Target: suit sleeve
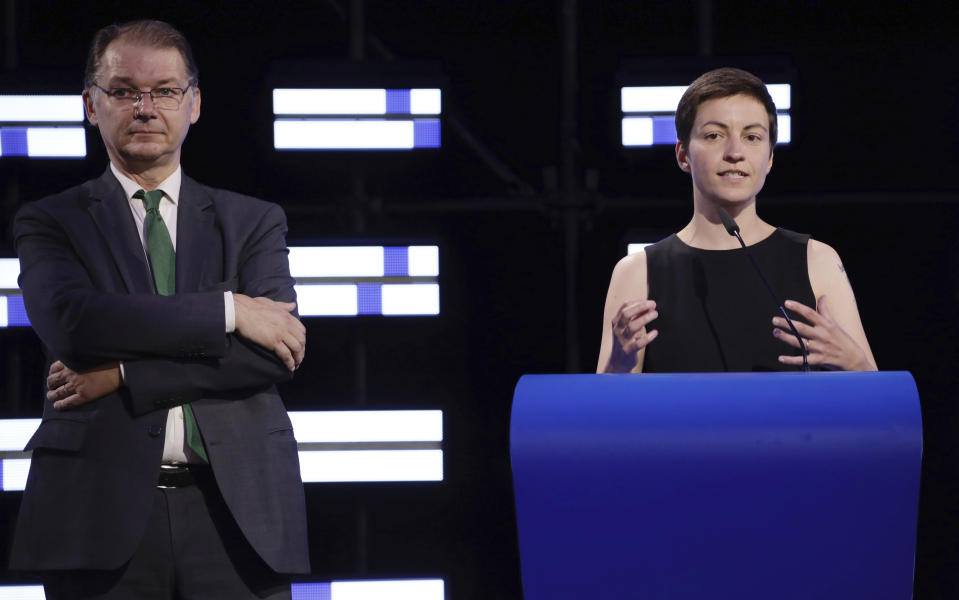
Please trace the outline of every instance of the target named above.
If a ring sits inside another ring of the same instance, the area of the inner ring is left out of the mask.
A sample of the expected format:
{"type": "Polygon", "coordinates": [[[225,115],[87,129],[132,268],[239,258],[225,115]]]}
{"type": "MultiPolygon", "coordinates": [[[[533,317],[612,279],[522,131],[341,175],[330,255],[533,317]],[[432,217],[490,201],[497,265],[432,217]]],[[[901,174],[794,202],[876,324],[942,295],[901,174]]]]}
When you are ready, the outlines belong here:
{"type": "MultiPolygon", "coordinates": [[[[127,362],[124,366],[131,407],[136,415],[198,400],[205,397],[245,398],[248,391],[292,379],[292,374],[275,354],[235,334],[228,334],[223,354],[213,359],[172,360],[164,358],[148,358],[127,362]]],[[[287,224],[282,209],[276,205],[270,205],[251,233],[240,255],[238,269],[238,292],[254,297],[261,296],[284,302],[295,302],[294,280],[290,277],[286,241],[287,224]]]]}
{"type": "Polygon", "coordinates": [[[100,241],[71,239],[77,234],[62,225],[57,218],[36,204],[27,204],[19,211],[14,221],[14,235],[21,268],[19,283],[32,327],[53,355],[75,370],[86,370],[104,363],[121,360],[126,361],[144,357],[186,358],[223,356],[226,350],[224,337],[222,292],[197,293],[163,297],[152,294],[113,293],[101,291],[93,279],[92,254],[84,254],[85,248],[100,241]]]}

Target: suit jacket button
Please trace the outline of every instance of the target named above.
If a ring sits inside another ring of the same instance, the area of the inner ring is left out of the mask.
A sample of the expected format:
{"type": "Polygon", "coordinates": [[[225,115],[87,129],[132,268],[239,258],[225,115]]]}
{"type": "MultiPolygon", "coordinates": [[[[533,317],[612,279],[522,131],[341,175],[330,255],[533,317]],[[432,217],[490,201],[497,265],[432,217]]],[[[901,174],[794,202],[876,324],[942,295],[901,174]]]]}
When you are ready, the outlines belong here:
{"type": "Polygon", "coordinates": [[[148,432],[151,437],[158,437],[163,431],[163,427],[159,425],[151,425],[148,432]]]}

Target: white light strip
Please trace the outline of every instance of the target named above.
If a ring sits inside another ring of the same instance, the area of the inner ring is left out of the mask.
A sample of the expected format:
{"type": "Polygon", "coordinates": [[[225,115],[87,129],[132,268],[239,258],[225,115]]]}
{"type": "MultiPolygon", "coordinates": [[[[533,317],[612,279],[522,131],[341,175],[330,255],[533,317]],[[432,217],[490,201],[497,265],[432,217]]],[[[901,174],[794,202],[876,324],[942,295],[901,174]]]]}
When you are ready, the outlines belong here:
{"type": "Polygon", "coordinates": [[[401,481],[443,481],[443,451],[438,449],[417,449],[415,450],[365,450],[299,451],[299,457],[301,476],[304,482],[378,482],[401,481]]]}
{"type": "Polygon", "coordinates": [[[65,157],[86,157],[86,141],[85,132],[82,127],[29,127],[27,133],[28,157],[42,158],[65,157]]]}
{"type": "MultiPolygon", "coordinates": [[[[288,413],[293,424],[295,436],[299,443],[340,443],[443,441],[443,416],[441,410],[365,410],[361,411],[292,411],[288,413]]],[[[21,452],[41,422],[39,418],[25,419],[0,419],[0,451],[21,452]]]]}
{"type": "MultiPolygon", "coordinates": [[[[688,86],[632,86],[621,88],[621,109],[623,113],[674,113],[681,98],[688,86]]],[[[767,84],[767,88],[778,110],[789,110],[791,106],[791,84],[767,84]]]]}
{"type": "Polygon", "coordinates": [[[30,462],[30,458],[18,458],[14,459],[4,459],[0,460],[0,473],[2,473],[2,478],[0,478],[0,488],[3,491],[22,491],[25,487],[29,470],[30,462]]]}
{"type": "Polygon", "coordinates": [[[654,142],[653,118],[649,117],[626,117],[622,119],[622,142],[624,146],[652,146],[654,142]]]}
{"type": "MultiPolygon", "coordinates": [[[[299,450],[300,473],[304,483],[361,482],[443,481],[443,449],[413,449],[406,450],[299,450]]],[[[6,458],[1,461],[3,491],[22,491],[26,484],[30,463],[30,458],[6,458]]]]}
{"type": "Polygon", "coordinates": [[[275,115],[382,115],[386,113],[386,89],[284,89],[273,89],[273,111],[275,115]]]}
{"type": "Polygon", "coordinates": [[[7,302],[7,297],[0,295],[0,328],[5,328],[9,326],[9,322],[7,302]]]}
{"type": "Polygon", "coordinates": [[[356,316],[358,312],[358,301],[357,286],[350,284],[299,284],[294,286],[297,297],[297,309],[301,317],[318,316],[356,316]]]}
{"type": "Polygon", "coordinates": [[[384,246],[330,246],[328,247],[291,247],[289,258],[291,274],[294,278],[307,277],[382,277],[384,273],[384,246]]]}
{"type": "Polygon", "coordinates": [[[0,95],[0,122],[8,123],[21,122],[82,122],[84,118],[84,111],[81,95],[0,95]]]}
{"type": "Polygon", "coordinates": [[[652,245],[652,243],[629,243],[627,249],[627,254],[630,255],[638,252],[644,249],[648,246],[652,245]]]}
{"type": "Polygon", "coordinates": [[[682,96],[688,86],[643,86],[639,87],[622,87],[621,92],[621,110],[625,113],[638,113],[671,112],[675,111],[682,96]]]}
{"type": "Polygon", "coordinates": [[[28,419],[0,419],[0,452],[6,451],[21,452],[30,438],[39,426],[41,420],[38,418],[32,418],[28,419]]]}
{"type": "Polygon", "coordinates": [[[312,149],[325,150],[394,149],[412,149],[414,145],[414,124],[412,120],[336,120],[332,119],[312,120],[296,120],[284,119],[274,121],[274,149],[299,150],[312,149]]]}
{"type": "MultiPolygon", "coordinates": [[[[384,246],[317,246],[315,247],[289,247],[289,261],[291,274],[294,278],[305,277],[384,277],[384,246]]],[[[407,250],[408,254],[408,276],[439,276],[439,250],[437,246],[408,246],[407,250]]],[[[20,266],[17,258],[1,258],[0,263],[0,289],[19,290],[18,281],[20,266]]]]}
{"type": "Polygon", "coordinates": [[[439,255],[438,246],[410,246],[408,249],[408,268],[410,276],[439,276],[439,255]]]}
{"type": "Polygon", "coordinates": [[[44,588],[40,585],[15,585],[13,586],[0,586],[0,600],[45,600],[44,588]]]}
{"type": "Polygon", "coordinates": [[[13,290],[19,288],[17,280],[20,272],[19,260],[15,258],[0,258],[0,290],[5,289],[13,290]]]}
{"type": "Polygon", "coordinates": [[[440,310],[439,285],[434,283],[426,283],[424,284],[383,284],[382,289],[382,315],[438,315],[440,310]]]}
{"type": "MultiPolygon", "coordinates": [[[[369,580],[295,583],[291,586],[292,600],[319,600],[323,598],[334,600],[444,600],[445,584],[443,579],[399,579],[397,580],[369,580]]],[[[45,600],[45,594],[42,585],[2,585],[0,589],[0,600],[45,600]]]]}
{"type": "Polygon", "coordinates": [[[787,111],[791,109],[791,84],[768,84],[766,87],[770,94],[776,107],[777,111],[787,111]]]}
{"type": "Polygon", "coordinates": [[[440,115],[442,110],[441,93],[441,89],[410,89],[410,114],[417,115],[440,115]]]}
{"type": "Polygon", "coordinates": [[[791,142],[791,116],[786,114],[777,114],[777,144],[787,144],[791,142]]]}
{"type": "Polygon", "coordinates": [[[81,127],[58,127],[56,128],[27,128],[27,136],[29,153],[29,157],[86,157],[85,130],[81,127]]]}
{"type": "Polygon", "coordinates": [[[440,579],[429,580],[333,581],[331,585],[331,600],[444,600],[444,581],[440,579]]]}
{"type": "Polygon", "coordinates": [[[297,411],[288,413],[293,423],[296,438],[299,443],[364,442],[390,442],[443,441],[442,410],[396,410],[392,411],[297,411]]]}

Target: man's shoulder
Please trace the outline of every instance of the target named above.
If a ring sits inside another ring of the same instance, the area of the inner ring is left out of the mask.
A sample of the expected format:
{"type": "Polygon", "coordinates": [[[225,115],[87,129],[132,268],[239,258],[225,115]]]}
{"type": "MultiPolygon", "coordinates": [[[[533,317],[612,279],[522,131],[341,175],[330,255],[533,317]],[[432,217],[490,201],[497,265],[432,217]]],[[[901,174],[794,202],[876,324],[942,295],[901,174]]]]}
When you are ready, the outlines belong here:
{"type": "Polygon", "coordinates": [[[38,209],[47,212],[61,212],[82,209],[88,205],[91,198],[104,196],[117,191],[122,194],[122,189],[113,177],[108,172],[101,176],[27,203],[20,207],[20,212],[38,209]]]}
{"type": "Polygon", "coordinates": [[[195,199],[201,202],[209,202],[216,206],[217,211],[236,212],[266,212],[272,210],[279,210],[279,206],[275,203],[227,189],[219,188],[204,184],[184,175],[181,186],[181,198],[195,199]]]}

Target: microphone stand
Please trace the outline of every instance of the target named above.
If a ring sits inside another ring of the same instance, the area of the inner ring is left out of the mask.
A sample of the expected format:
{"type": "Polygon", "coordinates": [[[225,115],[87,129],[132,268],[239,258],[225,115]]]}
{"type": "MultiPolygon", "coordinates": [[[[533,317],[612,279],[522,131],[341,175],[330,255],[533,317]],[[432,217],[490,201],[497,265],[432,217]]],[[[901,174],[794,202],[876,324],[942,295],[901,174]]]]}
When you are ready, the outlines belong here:
{"type": "Polygon", "coordinates": [[[803,372],[809,372],[808,357],[808,350],[802,337],[796,329],[783,304],[778,299],[771,285],[764,275],[758,263],[744,242],[740,234],[739,226],[724,208],[719,207],[717,211],[729,235],[736,237],[748,257],[761,280],[786,321],[792,333],[798,341],[802,351],[803,365],[803,372]]]}

